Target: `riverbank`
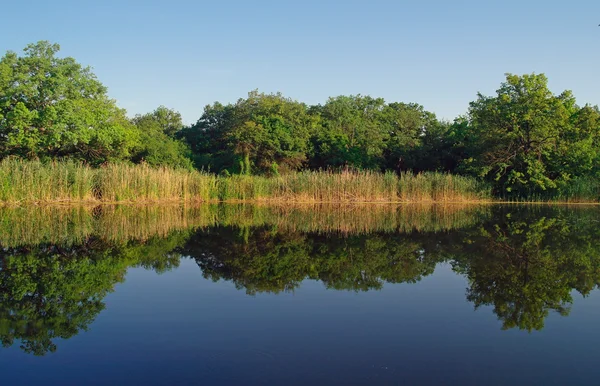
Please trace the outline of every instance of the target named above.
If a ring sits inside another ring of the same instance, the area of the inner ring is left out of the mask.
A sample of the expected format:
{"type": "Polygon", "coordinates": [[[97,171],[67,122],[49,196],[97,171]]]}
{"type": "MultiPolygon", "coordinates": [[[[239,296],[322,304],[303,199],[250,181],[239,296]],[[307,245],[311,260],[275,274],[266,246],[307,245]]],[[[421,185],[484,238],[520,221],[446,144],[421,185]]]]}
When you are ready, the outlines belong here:
{"type": "Polygon", "coordinates": [[[71,161],[45,163],[15,159],[6,159],[0,162],[0,205],[43,204],[164,203],[189,202],[266,203],[284,204],[288,203],[329,204],[356,203],[510,203],[516,202],[539,203],[598,203],[600,195],[598,183],[590,180],[575,181],[559,195],[537,196],[517,200],[493,197],[489,185],[475,178],[436,172],[395,174],[369,171],[305,171],[269,177],[241,175],[221,176],[201,171],[151,167],[146,165],[110,164],[97,168],[71,161]]]}
{"type": "Polygon", "coordinates": [[[406,174],[382,173],[367,171],[347,171],[341,172],[311,171],[299,172],[272,177],[235,175],[229,176],[218,176],[210,173],[164,168],[155,168],[144,165],[110,164],[96,169],[72,161],[47,163],[9,159],[0,162],[0,202],[6,204],[35,203],[95,203],[191,201],[202,202],[293,202],[318,203],[381,202],[397,203],[404,202],[485,202],[491,200],[490,190],[487,185],[473,178],[439,173],[406,174]]]}

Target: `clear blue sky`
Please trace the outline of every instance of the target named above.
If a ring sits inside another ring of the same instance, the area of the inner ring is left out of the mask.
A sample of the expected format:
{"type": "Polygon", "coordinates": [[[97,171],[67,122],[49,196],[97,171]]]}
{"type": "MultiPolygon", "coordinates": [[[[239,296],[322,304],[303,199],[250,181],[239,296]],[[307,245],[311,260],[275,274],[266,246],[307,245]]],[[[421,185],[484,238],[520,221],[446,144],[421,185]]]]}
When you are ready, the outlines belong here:
{"type": "Polygon", "coordinates": [[[62,55],[75,57],[81,63],[92,66],[99,79],[109,88],[109,94],[132,115],[150,111],[162,104],[180,111],[187,123],[196,122],[205,105],[214,101],[232,102],[254,88],[266,92],[280,91],[286,96],[309,103],[322,103],[330,96],[345,94],[367,94],[391,101],[418,102],[442,118],[451,119],[465,111],[478,92],[493,94],[507,73],[547,73],[553,92],[572,89],[579,103],[600,104],[600,1],[511,0],[505,1],[376,1],[312,1],[232,1],[75,1],[55,0],[51,1],[12,1],[2,3],[2,33],[0,37],[0,51],[20,51],[27,43],[44,40],[60,43],[62,55]]]}

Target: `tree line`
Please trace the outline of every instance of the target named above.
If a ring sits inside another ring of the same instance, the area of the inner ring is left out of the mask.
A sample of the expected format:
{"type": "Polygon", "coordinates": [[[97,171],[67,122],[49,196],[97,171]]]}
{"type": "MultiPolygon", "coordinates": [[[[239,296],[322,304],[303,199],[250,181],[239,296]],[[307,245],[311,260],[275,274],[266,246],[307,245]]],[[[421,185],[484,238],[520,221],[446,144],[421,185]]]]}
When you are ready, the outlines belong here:
{"type": "Polygon", "coordinates": [[[552,93],[548,87],[548,80],[544,74],[508,75],[494,96],[479,95],[470,103],[466,114],[451,121],[439,120],[434,113],[415,103],[387,102],[382,98],[360,95],[330,97],[324,104],[310,105],[276,94],[267,94],[253,91],[233,104],[216,103],[205,107],[196,123],[186,126],[177,111],[161,106],[151,112],[131,118],[108,95],[107,90],[88,67],[83,66],[70,57],[58,57],[59,45],[42,41],[27,46],[21,56],[9,51],[0,60],[0,158],[13,157],[44,160],[73,159],[97,166],[112,162],[146,163],[150,165],[203,170],[226,175],[235,174],[276,175],[300,170],[347,169],[405,172],[439,171],[473,176],[489,181],[498,195],[532,196],[538,194],[564,191],[575,183],[594,181],[600,170],[600,111],[597,106],[577,104],[572,92],[552,93]]]}

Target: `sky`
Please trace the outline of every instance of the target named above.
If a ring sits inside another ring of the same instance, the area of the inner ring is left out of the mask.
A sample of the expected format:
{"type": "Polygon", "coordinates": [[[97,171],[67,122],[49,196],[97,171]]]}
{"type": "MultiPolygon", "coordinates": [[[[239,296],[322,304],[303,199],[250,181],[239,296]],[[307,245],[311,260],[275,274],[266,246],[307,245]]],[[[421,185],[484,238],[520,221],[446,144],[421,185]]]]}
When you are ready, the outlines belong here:
{"type": "Polygon", "coordinates": [[[84,1],[33,1],[22,0],[2,3],[2,33],[0,37],[0,56],[8,50],[19,52],[29,43],[45,39],[61,45],[60,56],[72,56],[80,63],[91,66],[110,94],[131,115],[149,112],[161,105],[180,111],[186,124],[193,123],[201,116],[205,105],[218,101],[225,103],[233,102],[255,89],[265,93],[282,92],[285,96],[310,104],[324,103],[330,96],[359,94],[385,98],[389,102],[417,102],[443,119],[451,120],[467,111],[469,102],[475,100],[478,92],[491,96],[504,80],[504,74],[546,73],[552,91],[557,94],[566,89],[572,90],[579,104],[600,104],[600,1],[513,0],[497,1],[440,1],[426,0],[312,1],[216,0],[208,1],[84,1]]]}

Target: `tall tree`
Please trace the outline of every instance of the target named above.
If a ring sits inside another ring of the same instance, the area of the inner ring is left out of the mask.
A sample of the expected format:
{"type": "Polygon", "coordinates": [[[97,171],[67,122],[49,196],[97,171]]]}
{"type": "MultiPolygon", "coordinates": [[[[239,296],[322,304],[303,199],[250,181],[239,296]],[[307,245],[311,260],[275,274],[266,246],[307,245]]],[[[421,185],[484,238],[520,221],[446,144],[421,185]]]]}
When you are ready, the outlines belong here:
{"type": "Polygon", "coordinates": [[[487,97],[479,94],[478,99],[470,104],[469,116],[472,130],[471,134],[475,140],[472,157],[465,162],[464,166],[480,175],[495,181],[497,191],[523,195],[530,195],[541,191],[557,189],[574,175],[580,175],[590,171],[594,151],[590,145],[594,142],[597,130],[583,130],[573,125],[572,118],[579,110],[572,94],[568,90],[556,96],[548,89],[546,76],[536,74],[520,76],[507,74],[506,80],[497,91],[497,96],[487,97]]]}
{"type": "Polygon", "coordinates": [[[441,136],[444,128],[436,118],[435,114],[425,110],[423,106],[415,103],[401,103],[393,102],[384,107],[380,124],[388,135],[385,151],[384,168],[391,170],[401,171],[408,170],[417,171],[437,169],[437,165],[433,165],[432,161],[428,160],[431,151],[436,152],[433,147],[438,145],[437,138],[441,136]]]}
{"type": "Polygon", "coordinates": [[[276,173],[280,170],[297,170],[305,163],[309,136],[313,126],[313,118],[307,112],[306,105],[284,97],[280,94],[265,94],[254,91],[249,93],[247,98],[238,100],[236,104],[224,105],[217,103],[206,107],[202,116],[195,125],[185,129],[182,134],[197,156],[198,165],[218,172],[224,170],[245,174],[256,173],[276,173]]]}
{"type": "Polygon", "coordinates": [[[161,105],[152,112],[142,115],[136,115],[133,120],[133,123],[137,126],[143,128],[149,127],[153,130],[158,130],[170,137],[175,137],[178,132],[184,127],[182,120],[181,114],[175,110],[166,107],[161,105]]]}
{"type": "Polygon", "coordinates": [[[381,126],[381,118],[386,102],[381,98],[373,98],[369,96],[352,95],[331,98],[322,106],[313,107],[312,111],[320,116],[322,125],[312,138],[312,145],[313,153],[311,157],[311,167],[316,168],[339,167],[351,167],[376,169],[380,167],[386,141],[389,137],[389,133],[381,126]]]}
{"type": "Polygon", "coordinates": [[[125,111],[117,107],[114,101],[107,97],[106,88],[97,79],[89,67],[83,67],[72,58],[58,58],[59,45],[43,41],[25,47],[23,57],[8,51],[0,60],[0,156],[13,155],[30,158],[70,157],[89,161],[96,164],[115,159],[122,159],[130,156],[130,151],[139,141],[137,131],[133,129],[125,115],[125,111]]]}
{"type": "Polygon", "coordinates": [[[138,128],[141,141],[139,147],[135,149],[132,159],[135,162],[145,162],[153,166],[167,166],[184,168],[189,169],[193,168],[190,149],[184,142],[175,137],[183,127],[181,116],[177,111],[161,106],[152,112],[142,115],[138,115],[133,118],[132,123],[138,128]]]}

